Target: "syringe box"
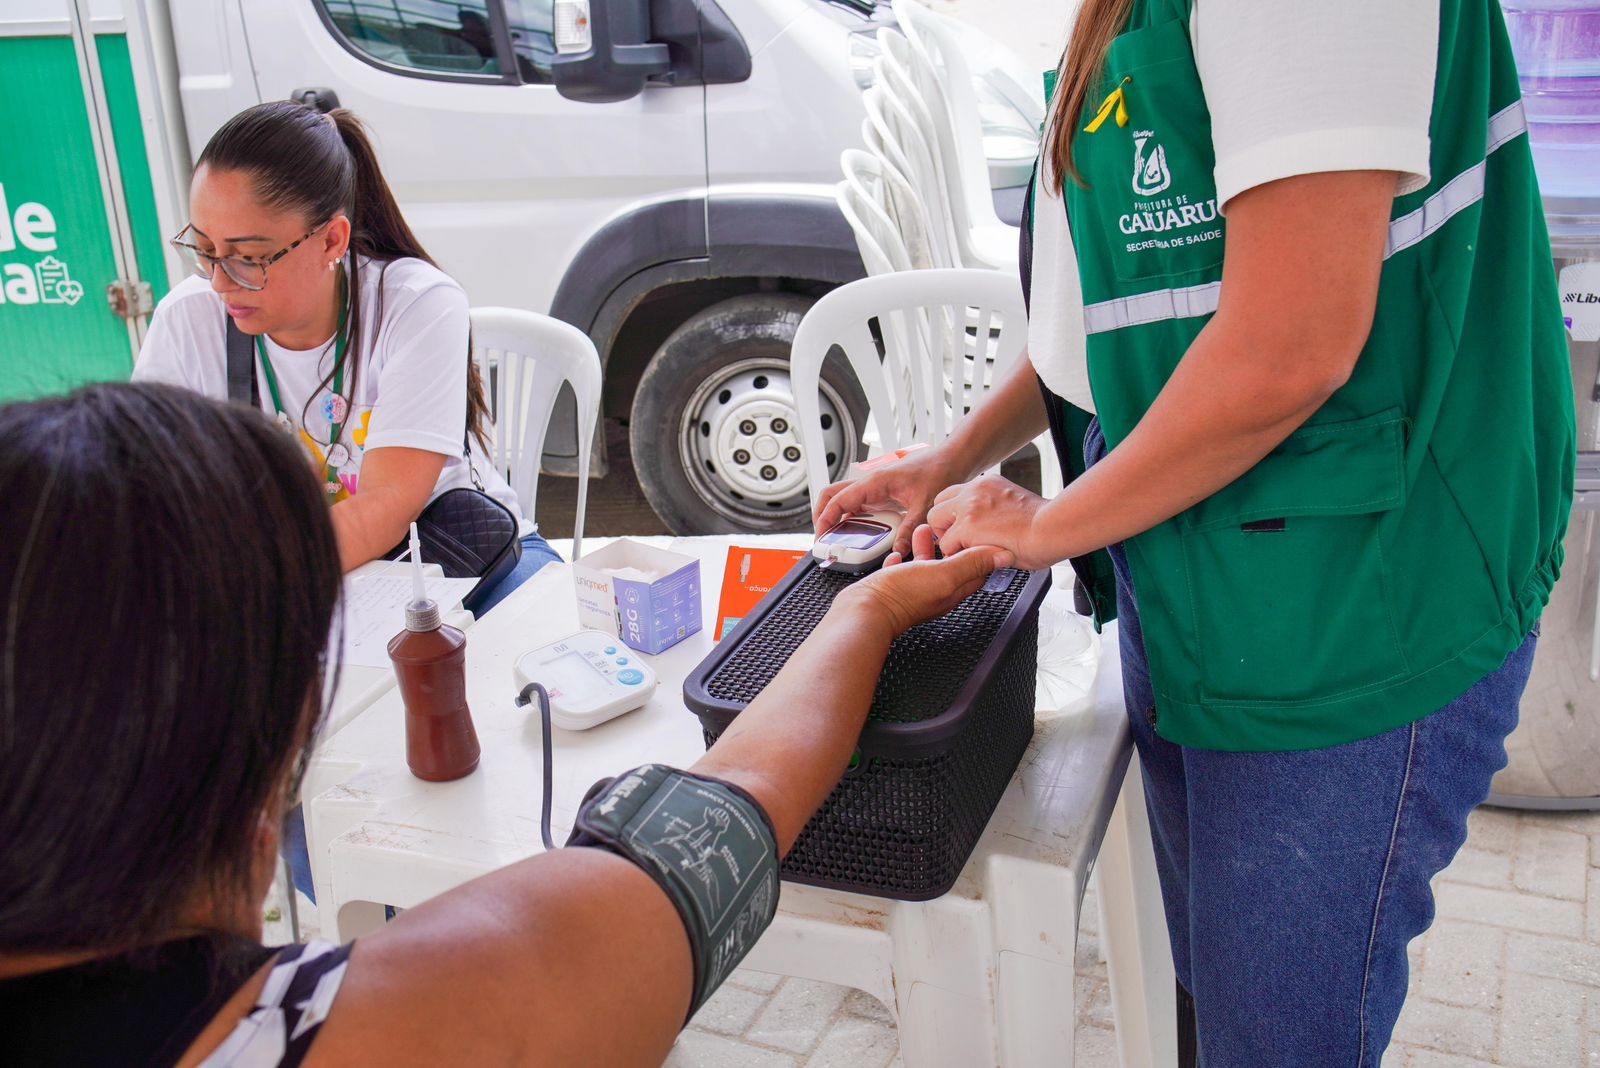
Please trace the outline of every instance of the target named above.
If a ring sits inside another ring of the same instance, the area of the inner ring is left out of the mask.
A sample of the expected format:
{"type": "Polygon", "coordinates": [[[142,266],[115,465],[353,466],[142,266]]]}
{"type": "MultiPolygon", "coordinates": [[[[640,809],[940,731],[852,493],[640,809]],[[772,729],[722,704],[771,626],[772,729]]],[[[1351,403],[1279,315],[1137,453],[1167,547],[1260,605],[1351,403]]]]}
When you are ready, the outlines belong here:
{"type": "Polygon", "coordinates": [[[698,558],[650,546],[622,538],[575,561],[574,570],[579,622],[583,627],[610,634],[636,650],[650,654],[659,653],[701,629],[701,582],[698,558]]]}

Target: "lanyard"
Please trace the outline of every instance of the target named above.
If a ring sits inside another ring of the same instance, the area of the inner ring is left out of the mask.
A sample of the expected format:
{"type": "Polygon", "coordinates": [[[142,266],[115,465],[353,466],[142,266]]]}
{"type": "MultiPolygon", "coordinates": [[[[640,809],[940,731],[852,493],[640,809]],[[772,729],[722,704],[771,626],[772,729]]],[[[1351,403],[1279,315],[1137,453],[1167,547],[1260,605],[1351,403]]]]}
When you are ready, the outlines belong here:
{"type": "MultiPolygon", "coordinates": [[[[348,308],[348,294],[341,307],[335,339],[334,372],[331,387],[334,397],[341,397],[347,343],[346,328],[348,308]]],[[[282,403],[276,376],[262,337],[257,335],[256,344],[272,403],[281,423],[289,427],[289,417],[282,403]]],[[[329,462],[340,435],[342,420],[330,420],[328,451],[324,459],[325,477],[329,494],[336,494],[341,487],[337,467],[329,462]]],[[[308,443],[315,444],[303,427],[301,433],[308,443]]]]}

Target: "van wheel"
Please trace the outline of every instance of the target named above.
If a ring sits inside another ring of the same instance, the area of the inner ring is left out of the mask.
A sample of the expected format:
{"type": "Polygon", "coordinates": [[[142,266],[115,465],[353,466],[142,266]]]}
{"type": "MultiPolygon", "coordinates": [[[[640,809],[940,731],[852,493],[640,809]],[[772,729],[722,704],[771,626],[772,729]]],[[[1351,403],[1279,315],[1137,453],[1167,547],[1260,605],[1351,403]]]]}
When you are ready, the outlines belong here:
{"type": "MultiPolygon", "coordinates": [[[[790,348],[800,320],[813,301],[791,294],[753,294],[725,300],[700,311],[679,326],[658,349],[644,372],[631,406],[630,448],[640,486],[658,516],[677,534],[792,531],[809,528],[810,508],[802,440],[788,370],[790,348]]],[[[865,396],[842,357],[831,355],[820,377],[822,418],[829,476],[836,479],[865,452],[861,439],[868,409],[865,396]]]]}

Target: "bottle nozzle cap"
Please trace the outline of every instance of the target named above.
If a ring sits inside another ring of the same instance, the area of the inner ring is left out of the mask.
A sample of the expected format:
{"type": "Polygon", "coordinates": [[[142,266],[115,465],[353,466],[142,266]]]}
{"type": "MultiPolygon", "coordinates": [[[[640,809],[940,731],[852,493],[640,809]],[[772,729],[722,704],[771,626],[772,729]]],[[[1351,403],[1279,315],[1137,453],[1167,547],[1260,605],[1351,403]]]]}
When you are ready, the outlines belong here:
{"type": "Polygon", "coordinates": [[[436,602],[427,599],[408,602],[405,611],[405,626],[408,631],[416,632],[431,631],[439,628],[442,621],[440,609],[436,602]]]}

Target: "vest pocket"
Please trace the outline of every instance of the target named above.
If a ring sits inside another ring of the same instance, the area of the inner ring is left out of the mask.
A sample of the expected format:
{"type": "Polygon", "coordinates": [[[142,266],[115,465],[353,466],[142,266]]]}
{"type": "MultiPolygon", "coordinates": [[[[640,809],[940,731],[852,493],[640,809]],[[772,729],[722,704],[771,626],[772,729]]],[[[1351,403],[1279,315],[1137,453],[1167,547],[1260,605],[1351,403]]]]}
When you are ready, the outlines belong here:
{"type": "Polygon", "coordinates": [[[1326,698],[1403,676],[1407,670],[1391,614],[1392,601],[1380,532],[1385,513],[1404,502],[1404,418],[1396,407],[1360,420],[1303,427],[1242,478],[1185,513],[1179,521],[1188,589],[1200,656],[1202,698],[1239,703],[1294,703],[1326,698]]]}

